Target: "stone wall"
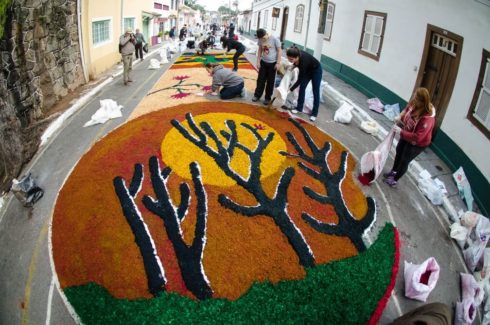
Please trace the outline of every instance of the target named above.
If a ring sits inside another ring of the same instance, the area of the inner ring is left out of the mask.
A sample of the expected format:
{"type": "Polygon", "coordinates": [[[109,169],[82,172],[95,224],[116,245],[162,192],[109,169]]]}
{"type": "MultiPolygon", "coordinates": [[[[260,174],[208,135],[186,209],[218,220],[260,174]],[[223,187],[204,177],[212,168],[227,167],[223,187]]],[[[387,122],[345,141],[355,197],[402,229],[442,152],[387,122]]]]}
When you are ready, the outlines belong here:
{"type": "Polygon", "coordinates": [[[14,0],[6,13],[7,17],[0,45],[2,70],[0,77],[0,191],[7,191],[12,179],[18,176],[23,165],[27,163],[35,153],[40,143],[40,136],[51,120],[49,111],[57,101],[79,86],[84,83],[78,35],[77,6],[76,0],[14,0]]]}

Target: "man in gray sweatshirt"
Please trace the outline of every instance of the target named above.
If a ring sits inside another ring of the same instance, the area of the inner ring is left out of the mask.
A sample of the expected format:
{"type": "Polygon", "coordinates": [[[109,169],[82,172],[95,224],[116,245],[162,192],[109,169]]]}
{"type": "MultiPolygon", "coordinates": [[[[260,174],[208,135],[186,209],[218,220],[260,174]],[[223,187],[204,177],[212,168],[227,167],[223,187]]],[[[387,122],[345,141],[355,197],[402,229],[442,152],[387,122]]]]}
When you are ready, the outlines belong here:
{"type": "Polygon", "coordinates": [[[238,96],[244,97],[244,79],[233,71],[226,69],[221,65],[214,63],[207,63],[205,67],[208,72],[212,75],[212,92],[219,92],[221,100],[231,99],[238,96]]]}
{"type": "Polygon", "coordinates": [[[135,50],[135,44],[136,40],[131,28],[128,28],[125,34],[121,36],[119,42],[120,48],[120,52],[122,56],[123,65],[123,69],[124,85],[128,85],[128,82],[133,82],[130,78],[130,73],[132,69],[132,65],[133,57],[135,50]]]}

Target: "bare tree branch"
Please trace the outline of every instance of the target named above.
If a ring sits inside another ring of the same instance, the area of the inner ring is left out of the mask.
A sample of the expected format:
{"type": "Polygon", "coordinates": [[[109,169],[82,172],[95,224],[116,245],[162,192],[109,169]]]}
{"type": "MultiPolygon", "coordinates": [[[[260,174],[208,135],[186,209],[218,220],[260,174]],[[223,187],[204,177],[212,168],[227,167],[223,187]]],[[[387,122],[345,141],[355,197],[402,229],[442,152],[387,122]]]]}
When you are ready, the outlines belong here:
{"type": "Polygon", "coordinates": [[[135,237],[135,241],[139,248],[142,256],[145,272],[147,276],[148,286],[149,292],[156,296],[160,292],[165,290],[166,281],[164,269],[160,259],[157,253],[155,244],[146,224],[143,219],[140,211],[135,202],[136,195],[141,187],[143,180],[143,166],[140,164],[135,164],[133,176],[129,191],[122,177],[115,177],[113,181],[115,191],[118,197],[125,217],[135,237]]]}
{"type": "Polygon", "coordinates": [[[257,206],[242,205],[222,194],[218,198],[219,203],[224,207],[248,217],[259,215],[265,215],[271,217],[276,225],[287,238],[292,247],[298,256],[300,264],[306,267],[314,267],[314,255],[300,230],[289,217],[287,210],[287,190],[295,173],[294,168],[286,168],[281,176],[273,197],[268,196],[262,186],[260,165],[264,151],[273,139],[274,133],[270,132],[264,137],[253,127],[246,123],[241,123],[241,126],[251,132],[257,140],[256,148],[251,149],[239,142],[234,121],[228,120],[225,123],[229,130],[220,132],[228,143],[226,144],[218,138],[217,134],[207,122],[200,122],[201,129],[197,128],[191,114],[186,114],[186,119],[190,128],[199,138],[190,135],[189,131],[177,120],[172,120],[172,125],[187,139],[215,160],[216,164],[221,168],[226,175],[232,179],[240,186],[254,196],[257,201],[257,206]],[[241,150],[250,158],[250,173],[247,178],[240,175],[232,168],[231,163],[233,155],[237,149],[241,150]],[[217,149],[215,150],[209,146],[208,141],[213,141],[217,149]]]}
{"type": "Polygon", "coordinates": [[[298,166],[302,169],[310,176],[319,181],[323,184],[326,194],[322,195],[305,186],[303,189],[304,193],[311,198],[323,204],[332,205],[339,219],[338,224],[326,223],[321,222],[309,214],[304,212],[302,214],[302,218],[314,229],[318,231],[329,235],[344,236],[348,236],[359,251],[364,251],[366,247],[362,239],[363,233],[371,226],[375,219],[376,211],[375,201],[371,198],[366,198],[368,207],[366,214],[359,221],[354,217],[347,207],[341,192],[341,184],[346,175],[348,152],[342,151],[340,159],[340,166],[336,172],[332,172],[328,164],[328,157],[331,151],[331,144],[326,141],[321,149],[315,143],[306,129],[293,119],[289,119],[292,124],[298,129],[305,139],[311,153],[310,157],[296,139],[292,133],[288,134],[288,139],[298,153],[286,153],[285,155],[296,158],[297,157],[318,168],[318,172],[302,162],[298,162],[298,166]]]}
{"type": "MultiPolygon", "coordinates": [[[[170,196],[166,180],[160,176],[162,175],[157,157],[153,156],[149,162],[151,180],[156,197],[156,200],[147,195],[144,196],[143,201],[144,205],[152,212],[158,216],[163,220],[168,238],[173,244],[183,279],[188,289],[199,299],[205,299],[212,298],[213,293],[203,267],[202,262],[203,254],[206,241],[207,205],[206,193],[203,186],[199,166],[195,163],[191,163],[189,167],[194,185],[194,190],[197,200],[196,222],[193,242],[189,247],[184,240],[181,223],[185,216],[181,213],[188,211],[189,199],[187,199],[187,203],[183,205],[182,200],[179,208],[176,207],[170,196]]],[[[181,185],[181,197],[185,201],[189,194],[188,185],[181,185]]]]}

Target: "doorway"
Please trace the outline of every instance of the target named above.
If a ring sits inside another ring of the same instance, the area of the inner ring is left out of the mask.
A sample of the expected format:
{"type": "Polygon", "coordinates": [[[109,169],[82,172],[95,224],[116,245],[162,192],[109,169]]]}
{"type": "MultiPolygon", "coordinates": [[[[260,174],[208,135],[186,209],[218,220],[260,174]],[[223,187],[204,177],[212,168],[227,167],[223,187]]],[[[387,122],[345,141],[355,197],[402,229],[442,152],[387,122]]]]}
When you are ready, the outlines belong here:
{"type": "Polygon", "coordinates": [[[285,39],[287,28],[288,17],[289,11],[289,7],[285,7],[283,11],[283,15],[281,27],[280,41],[283,43],[285,39]]]}
{"type": "Polygon", "coordinates": [[[428,89],[433,104],[436,109],[436,130],[441,126],[454,86],[459,66],[463,43],[463,37],[432,25],[428,25],[424,50],[415,88],[424,87],[428,89]]]}

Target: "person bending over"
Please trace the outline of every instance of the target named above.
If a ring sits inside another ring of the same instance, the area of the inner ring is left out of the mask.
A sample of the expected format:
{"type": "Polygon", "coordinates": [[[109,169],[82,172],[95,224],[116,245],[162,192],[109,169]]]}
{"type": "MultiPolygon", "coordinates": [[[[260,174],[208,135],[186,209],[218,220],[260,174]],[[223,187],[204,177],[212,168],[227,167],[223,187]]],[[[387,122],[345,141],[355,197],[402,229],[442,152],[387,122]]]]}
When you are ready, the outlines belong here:
{"type": "Polygon", "coordinates": [[[223,48],[227,47],[226,48],[226,54],[232,50],[234,49],[236,51],[233,57],[233,61],[234,65],[233,71],[237,71],[238,69],[238,60],[240,56],[244,53],[246,48],[245,47],[242,43],[231,38],[225,39],[227,38],[223,39],[222,38],[223,48]]]}
{"type": "Polygon", "coordinates": [[[314,98],[312,112],[310,118],[311,121],[315,121],[317,116],[320,102],[320,87],[322,79],[322,68],[320,62],[310,54],[295,47],[291,47],[286,52],[288,61],[292,63],[299,68],[299,74],[298,79],[294,85],[290,89],[290,91],[294,91],[298,86],[300,87],[296,109],[291,111],[294,113],[302,112],[305,98],[305,92],[308,84],[311,80],[312,84],[313,98],[314,98]]]}
{"type": "Polygon", "coordinates": [[[281,54],[282,56],[281,42],[275,37],[267,34],[266,30],[259,28],[256,33],[258,40],[257,67],[259,70],[256,87],[252,101],[257,102],[261,97],[265,89],[265,94],[264,105],[268,105],[271,99],[275,83],[276,71],[279,67],[281,63],[281,54]]]}
{"type": "Polygon", "coordinates": [[[400,139],[396,148],[396,153],[393,167],[389,173],[384,174],[384,182],[390,186],[395,187],[398,181],[406,172],[411,161],[419,155],[424,149],[430,145],[432,139],[432,135],[435,123],[435,109],[431,102],[429,91],[425,88],[418,88],[413,97],[401,114],[395,120],[395,132],[400,135],[400,139]]]}
{"type": "Polygon", "coordinates": [[[216,63],[212,63],[208,62],[205,66],[206,70],[211,74],[212,78],[212,87],[211,91],[214,93],[219,93],[221,99],[231,99],[237,97],[244,97],[244,79],[233,71],[226,69],[221,65],[216,63]]]}

